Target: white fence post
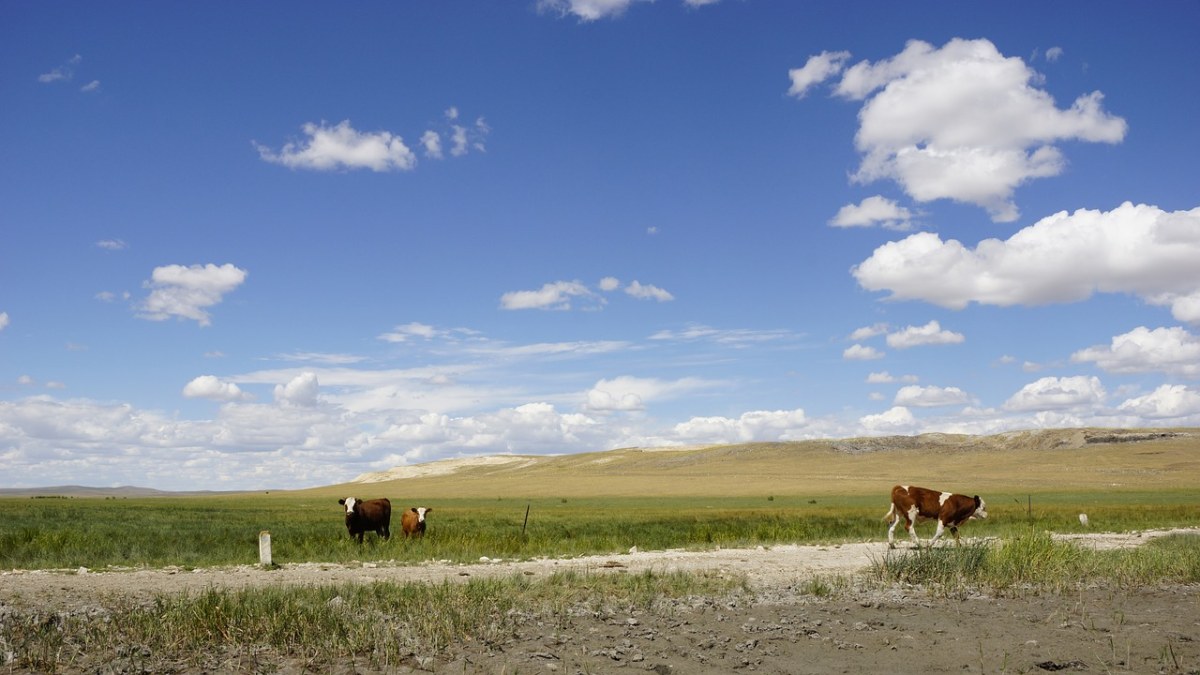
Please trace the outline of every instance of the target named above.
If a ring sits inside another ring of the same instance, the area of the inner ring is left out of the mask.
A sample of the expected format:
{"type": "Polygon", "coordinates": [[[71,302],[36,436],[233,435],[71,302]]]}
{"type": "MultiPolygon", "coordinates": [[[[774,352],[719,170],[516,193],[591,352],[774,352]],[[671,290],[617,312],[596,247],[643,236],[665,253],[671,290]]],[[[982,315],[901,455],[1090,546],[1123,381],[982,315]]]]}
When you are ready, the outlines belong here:
{"type": "Polygon", "coordinates": [[[261,531],[259,535],[259,547],[260,565],[267,567],[272,565],[271,543],[269,531],[261,531]]]}

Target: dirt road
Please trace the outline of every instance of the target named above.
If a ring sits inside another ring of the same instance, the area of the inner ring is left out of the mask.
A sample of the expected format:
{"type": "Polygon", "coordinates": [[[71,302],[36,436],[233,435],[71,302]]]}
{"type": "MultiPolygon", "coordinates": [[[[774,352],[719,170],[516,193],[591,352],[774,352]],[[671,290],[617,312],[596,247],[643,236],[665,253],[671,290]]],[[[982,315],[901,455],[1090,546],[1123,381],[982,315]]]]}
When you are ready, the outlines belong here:
{"type": "MultiPolygon", "coordinates": [[[[300,563],[269,570],[253,566],[185,571],[176,569],[107,571],[77,570],[0,572],[0,607],[39,607],[49,611],[85,611],[114,598],[137,599],[178,592],[296,584],[319,585],[350,582],[462,580],[487,575],[545,575],[564,570],[619,573],[684,570],[716,570],[747,577],[754,593],[743,597],[691,599],[666,612],[621,611],[560,617],[522,616],[508,640],[497,644],[463,644],[448,654],[414,654],[410,663],[377,670],[368,659],[346,665],[348,672],[535,672],[600,673],[648,670],[657,673],[724,673],[742,670],[773,673],[884,672],[1038,672],[1056,671],[1200,673],[1200,587],[1178,586],[1135,591],[1093,587],[1069,594],[1033,593],[1016,597],[934,598],[920,588],[895,588],[824,600],[804,591],[805,581],[819,575],[851,575],[885,555],[885,543],[873,542],[823,546],[784,546],[706,551],[633,551],[616,555],[525,561],[484,560],[470,565],[433,562],[421,565],[300,563]]],[[[1120,534],[1092,534],[1069,537],[1084,547],[1108,548],[1135,546],[1155,537],[1194,529],[1120,534]]],[[[280,672],[303,672],[305,665],[284,660],[272,666],[280,672]]],[[[240,671],[238,663],[223,662],[207,669],[240,671]]]]}

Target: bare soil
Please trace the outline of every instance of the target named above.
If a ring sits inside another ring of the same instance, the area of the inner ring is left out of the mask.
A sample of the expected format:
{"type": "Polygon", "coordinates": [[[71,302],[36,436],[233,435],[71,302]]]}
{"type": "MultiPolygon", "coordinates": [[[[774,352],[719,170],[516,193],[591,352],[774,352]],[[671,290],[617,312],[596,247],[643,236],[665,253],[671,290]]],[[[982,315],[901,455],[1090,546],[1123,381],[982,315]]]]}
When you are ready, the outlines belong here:
{"type": "MultiPolygon", "coordinates": [[[[780,546],[714,551],[633,551],[619,555],[525,561],[482,560],[472,565],[431,562],[424,565],[299,563],[268,569],[252,566],[212,569],[0,571],[0,612],[91,612],[119,601],[148,600],[163,594],[268,586],[461,580],[487,575],[539,577],[566,570],[621,574],[645,571],[706,570],[747,578],[752,592],[717,598],[689,598],[655,610],[585,609],[549,618],[532,613],[516,617],[516,627],[503,640],[456,645],[445,653],[413,654],[406,663],[382,668],[367,655],[319,672],[572,673],[724,673],[746,671],[773,673],[1013,672],[1200,673],[1200,585],[1176,585],[1136,589],[1088,587],[1061,594],[1034,590],[997,597],[977,593],[961,598],[936,597],[921,587],[849,588],[826,598],[812,592],[813,577],[852,577],[885,555],[886,544],[876,542],[821,546],[780,546]]],[[[80,665],[80,672],[307,672],[314,667],[297,659],[239,655],[215,657],[204,666],[107,661],[80,665]]],[[[1080,545],[1100,548],[1133,547],[1153,537],[1193,529],[1122,534],[1093,534],[1072,536],[1080,545]]],[[[14,667],[0,652],[0,673],[14,667]]]]}

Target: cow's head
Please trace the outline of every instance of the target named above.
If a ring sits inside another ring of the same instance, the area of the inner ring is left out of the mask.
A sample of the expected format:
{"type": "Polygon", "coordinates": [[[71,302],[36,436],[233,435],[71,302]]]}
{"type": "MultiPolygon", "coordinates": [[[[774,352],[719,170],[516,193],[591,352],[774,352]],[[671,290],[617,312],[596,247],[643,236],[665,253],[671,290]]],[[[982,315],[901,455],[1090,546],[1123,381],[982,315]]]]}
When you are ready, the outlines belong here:
{"type": "Polygon", "coordinates": [[[414,507],[410,510],[417,515],[418,522],[424,523],[426,514],[432,511],[432,507],[414,507]]]}
{"type": "Polygon", "coordinates": [[[973,518],[985,519],[989,516],[986,511],[986,505],[983,499],[976,495],[974,496],[975,510],[970,517],[973,518]]]}
{"type": "Polygon", "coordinates": [[[352,497],[341,499],[339,499],[338,503],[345,506],[346,514],[348,516],[355,514],[355,506],[362,500],[352,497]]]}

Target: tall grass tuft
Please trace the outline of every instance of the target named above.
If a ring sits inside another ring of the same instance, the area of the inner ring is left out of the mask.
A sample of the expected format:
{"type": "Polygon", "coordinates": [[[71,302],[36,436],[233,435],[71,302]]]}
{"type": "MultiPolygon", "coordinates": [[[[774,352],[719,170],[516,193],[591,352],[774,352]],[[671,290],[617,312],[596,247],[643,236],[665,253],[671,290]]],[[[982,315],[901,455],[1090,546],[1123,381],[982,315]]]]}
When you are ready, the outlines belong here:
{"type": "Polygon", "coordinates": [[[1158,583],[1200,583],[1200,535],[1186,534],[1158,538],[1138,548],[1125,550],[1091,550],[1069,542],[1057,541],[1047,532],[1029,530],[1009,539],[988,543],[975,543],[959,546],[945,546],[890,553],[872,564],[870,575],[879,581],[927,585],[937,594],[958,595],[971,588],[984,588],[996,593],[1026,588],[1039,588],[1058,591],[1076,584],[1099,582],[1129,587],[1158,583]]]}
{"type": "Polygon", "coordinates": [[[343,660],[366,659],[372,668],[390,670],[433,656],[465,641],[501,642],[518,622],[544,616],[565,626],[574,612],[615,612],[631,608],[652,609],[662,600],[700,594],[721,596],[745,588],[745,580],[687,573],[591,574],[572,572],[532,581],[525,577],[471,579],[464,583],[446,582],[439,584],[385,582],[308,587],[279,587],[230,591],[211,589],[197,593],[159,597],[149,605],[127,605],[95,615],[11,611],[0,618],[0,641],[14,668],[40,672],[99,670],[154,672],[170,661],[187,661],[198,670],[229,670],[229,662],[247,663],[264,656],[292,659],[319,668],[343,660]]]}

